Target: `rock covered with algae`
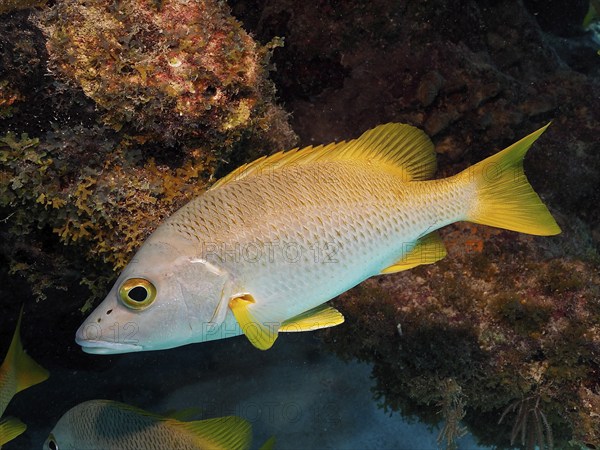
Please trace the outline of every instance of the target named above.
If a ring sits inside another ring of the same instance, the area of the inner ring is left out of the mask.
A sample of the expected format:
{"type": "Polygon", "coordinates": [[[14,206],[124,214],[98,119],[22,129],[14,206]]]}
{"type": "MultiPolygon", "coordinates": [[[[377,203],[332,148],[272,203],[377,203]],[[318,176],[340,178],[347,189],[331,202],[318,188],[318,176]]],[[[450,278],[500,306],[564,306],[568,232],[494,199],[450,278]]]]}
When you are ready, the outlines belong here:
{"type": "MultiPolygon", "coordinates": [[[[444,230],[442,234],[449,253],[445,259],[433,265],[420,267],[406,273],[371,279],[340,297],[334,304],[347,318],[347,325],[327,332],[325,339],[334,350],[344,357],[354,357],[374,363],[375,393],[385,407],[435,424],[448,419],[431,406],[445,399],[448,379],[460,386],[464,399],[465,417],[463,421],[483,444],[509,446],[512,432],[522,425],[526,441],[538,439],[538,427],[547,445],[550,435],[555,448],[579,448],[568,443],[572,438],[591,445],[597,443],[599,419],[597,407],[600,396],[597,388],[600,351],[600,276],[595,263],[557,257],[561,249],[530,236],[511,236],[510,232],[465,224],[444,230]],[[527,419],[519,415],[520,400],[531,413],[527,419]]],[[[520,429],[512,441],[519,445],[522,436],[520,429]]]]}
{"type": "Polygon", "coordinates": [[[32,8],[45,5],[48,0],[0,0],[0,15],[20,10],[32,8]]]}
{"type": "MultiPolygon", "coordinates": [[[[274,87],[267,77],[267,64],[271,50],[277,41],[264,47],[257,44],[231,15],[224,2],[175,0],[128,0],[117,2],[110,0],[61,0],[38,17],[46,38],[51,71],[79,88],[101,108],[103,120],[117,130],[128,124],[135,129],[150,134],[153,139],[170,142],[175,139],[194,138],[230,144],[239,140],[240,134],[262,131],[265,136],[277,117],[281,120],[284,113],[272,103],[274,87]]],[[[291,135],[290,130],[282,129],[280,133],[291,135]]]]}
{"type": "Polygon", "coordinates": [[[46,133],[41,139],[10,133],[0,137],[0,206],[6,216],[2,230],[4,255],[9,258],[10,271],[28,276],[33,293],[39,298],[45,297],[45,289],[69,286],[64,279],[65,269],[83,258],[90,267],[79,274],[92,280],[105,273],[94,265],[94,261],[103,261],[116,270],[125,266],[131,254],[154,228],[177,207],[206,187],[209,176],[214,170],[214,158],[198,149],[192,151],[176,164],[170,166],[155,158],[145,159],[139,147],[140,142],[130,138],[119,138],[117,133],[98,127],[76,126],[46,133]],[[67,246],[62,249],[56,245],[55,239],[67,246]]]}

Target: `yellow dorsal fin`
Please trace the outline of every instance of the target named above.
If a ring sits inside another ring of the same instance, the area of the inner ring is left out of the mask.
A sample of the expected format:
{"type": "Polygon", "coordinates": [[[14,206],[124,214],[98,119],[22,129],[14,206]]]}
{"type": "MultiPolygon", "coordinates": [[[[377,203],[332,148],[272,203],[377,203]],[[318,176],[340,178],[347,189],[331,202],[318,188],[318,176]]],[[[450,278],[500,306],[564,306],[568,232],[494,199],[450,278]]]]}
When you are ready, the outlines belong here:
{"type": "Polygon", "coordinates": [[[344,316],[337,310],[327,304],[322,304],[283,322],[281,327],[279,329],[280,332],[295,332],[308,331],[335,326],[344,322],[344,316]]]}
{"type": "Polygon", "coordinates": [[[380,272],[382,274],[387,274],[407,270],[420,265],[434,263],[444,258],[447,253],[443,241],[436,230],[419,239],[413,248],[398,261],[380,272]]]}
{"type": "Polygon", "coordinates": [[[0,421],[0,447],[10,441],[14,439],[25,431],[27,427],[23,422],[18,419],[14,417],[6,417],[0,421]]]}
{"type": "Polygon", "coordinates": [[[388,123],[374,128],[365,132],[357,139],[313,147],[313,146],[276,153],[267,157],[262,157],[238,168],[216,182],[210,189],[214,189],[230,182],[242,179],[252,175],[274,170],[287,165],[298,164],[303,164],[314,161],[339,161],[356,160],[375,161],[393,168],[404,181],[429,179],[434,175],[436,168],[436,159],[433,144],[426,134],[417,128],[406,124],[388,123]]]}
{"type": "Polygon", "coordinates": [[[199,448],[215,450],[245,450],[249,448],[252,440],[252,431],[250,423],[246,420],[242,418],[234,416],[223,417],[191,422],[177,422],[174,426],[181,428],[194,435],[197,444],[199,448]]]}
{"type": "Polygon", "coordinates": [[[266,350],[270,348],[276,340],[278,333],[279,324],[261,320],[261,318],[256,316],[252,313],[250,308],[255,302],[254,298],[249,294],[245,294],[241,296],[233,297],[229,302],[229,306],[233,313],[243,333],[255,347],[262,350],[266,350]]]}
{"type": "Polygon", "coordinates": [[[16,378],[16,393],[41,382],[45,381],[49,375],[48,371],[35,362],[30,356],[26,354],[23,348],[20,336],[20,329],[23,311],[23,307],[21,307],[18,322],[8,351],[2,366],[6,367],[14,371],[16,378]]]}

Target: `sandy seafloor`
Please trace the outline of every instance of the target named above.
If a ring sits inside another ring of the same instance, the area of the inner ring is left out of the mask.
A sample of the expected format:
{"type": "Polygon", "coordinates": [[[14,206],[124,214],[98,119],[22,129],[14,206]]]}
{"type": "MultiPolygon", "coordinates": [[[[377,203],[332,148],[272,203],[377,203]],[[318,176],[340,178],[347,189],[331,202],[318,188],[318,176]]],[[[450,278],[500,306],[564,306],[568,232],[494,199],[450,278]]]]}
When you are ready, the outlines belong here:
{"type": "MultiPolygon", "coordinates": [[[[16,395],[6,413],[21,418],[29,427],[25,434],[5,446],[4,450],[19,449],[40,449],[52,426],[69,407],[89,399],[102,398],[122,401],[157,413],[198,406],[201,418],[234,414],[247,418],[253,425],[254,438],[252,448],[257,449],[271,434],[277,438],[275,449],[377,449],[414,450],[437,449],[436,438],[439,431],[403,418],[399,413],[388,414],[379,408],[371,393],[370,365],[362,363],[342,361],[326,350],[313,333],[281,334],[273,348],[265,352],[255,349],[242,337],[182,347],[170,350],[113,356],[90,355],[89,358],[102,358],[100,370],[82,370],[48,367],[52,373],[48,381],[16,395]]],[[[459,450],[480,449],[473,437],[468,435],[459,440],[459,450]]],[[[73,344],[72,352],[82,351],[73,344]]]]}

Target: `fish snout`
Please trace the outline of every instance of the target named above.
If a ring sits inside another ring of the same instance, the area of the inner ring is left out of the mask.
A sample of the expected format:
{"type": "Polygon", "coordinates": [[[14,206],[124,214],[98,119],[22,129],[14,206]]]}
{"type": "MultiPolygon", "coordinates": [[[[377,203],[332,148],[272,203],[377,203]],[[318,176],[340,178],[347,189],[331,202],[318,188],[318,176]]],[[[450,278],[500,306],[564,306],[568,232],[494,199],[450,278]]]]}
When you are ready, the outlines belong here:
{"type": "Polygon", "coordinates": [[[84,352],[94,354],[113,354],[135,352],[144,350],[135,337],[137,330],[137,325],[131,322],[125,324],[113,323],[103,323],[92,315],[79,328],[76,333],[75,340],[77,344],[81,346],[84,352]]]}

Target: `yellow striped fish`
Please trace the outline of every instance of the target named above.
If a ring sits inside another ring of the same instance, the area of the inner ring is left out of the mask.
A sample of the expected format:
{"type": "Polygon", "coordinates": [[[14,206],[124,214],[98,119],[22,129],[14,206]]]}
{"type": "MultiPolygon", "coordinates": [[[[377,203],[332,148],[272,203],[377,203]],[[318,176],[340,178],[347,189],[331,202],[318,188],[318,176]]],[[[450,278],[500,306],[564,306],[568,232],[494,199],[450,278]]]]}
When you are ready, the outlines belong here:
{"type": "Polygon", "coordinates": [[[256,348],[267,349],[272,346],[279,332],[311,330],[340,324],[344,316],[324,303],[373,275],[395,272],[438,261],[447,254],[436,230],[455,221],[469,221],[536,235],[554,235],[561,230],[524,176],[522,161],[528,149],[547,127],[540,129],[493,156],[450,178],[431,180],[436,170],[435,146],[421,130],[405,124],[385,124],[368,131],[356,140],[277,153],[240,167],[172,215],[147,240],[123,272],[104,301],[81,326],[75,338],[87,353],[117,353],[161,349],[244,334],[256,348]]]}
{"type": "Polygon", "coordinates": [[[43,450],[161,450],[168,449],[191,450],[246,450],[250,448],[252,433],[250,422],[242,418],[231,416],[188,422],[178,420],[179,414],[165,416],[157,415],[129,405],[109,400],[90,400],[73,407],[61,417],[44,443],[43,450]]]}

